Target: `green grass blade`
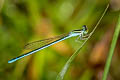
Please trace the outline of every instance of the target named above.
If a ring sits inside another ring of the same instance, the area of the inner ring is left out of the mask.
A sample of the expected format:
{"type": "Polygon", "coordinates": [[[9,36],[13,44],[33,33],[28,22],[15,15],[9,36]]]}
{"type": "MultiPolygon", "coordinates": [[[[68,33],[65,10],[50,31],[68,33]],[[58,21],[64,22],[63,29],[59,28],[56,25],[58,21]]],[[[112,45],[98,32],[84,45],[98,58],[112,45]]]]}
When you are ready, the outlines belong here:
{"type": "Polygon", "coordinates": [[[120,13],[119,15],[118,22],[116,27],[115,30],[112,41],[109,53],[105,67],[102,80],[106,80],[107,78],[107,77],[109,70],[112,59],[112,58],[116,44],[120,30],[120,13]]]}
{"type": "Polygon", "coordinates": [[[108,10],[109,4],[108,4],[102,15],[96,25],[92,31],[89,35],[89,36],[82,44],[78,49],[78,51],[77,49],[75,53],[73,53],[73,54],[66,63],[62,70],[61,71],[57,76],[56,80],[63,80],[64,76],[68,69],[71,63],[79,53],[79,52],[81,49],[89,39],[96,29],[100,23],[106,12],[108,10]]]}

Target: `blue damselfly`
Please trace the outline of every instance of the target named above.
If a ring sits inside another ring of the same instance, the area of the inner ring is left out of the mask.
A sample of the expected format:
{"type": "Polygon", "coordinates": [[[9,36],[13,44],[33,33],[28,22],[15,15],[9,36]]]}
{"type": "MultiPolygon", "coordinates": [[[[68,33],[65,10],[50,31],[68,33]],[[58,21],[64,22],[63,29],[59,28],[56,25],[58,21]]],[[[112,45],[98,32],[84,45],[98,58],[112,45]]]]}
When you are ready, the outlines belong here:
{"type": "Polygon", "coordinates": [[[86,25],[85,26],[84,24],[82,29],[74,30],[72,31],[67,34],[65,34],[55,37],[42,40],[36,41],[29,43],[26,45],[25,45],[24,49],[32,49],[32,50],[22,55],[12,59],[7,62],[10,63],[11,63],[16,61],[26,56],[30,55],[39,51],[52,45],[57,43],[61,41],[72,37],[79,36],[78,38],[81,38],[79,39],[84,40],[87,36],[88,38],[88,31],[86,25]]]}

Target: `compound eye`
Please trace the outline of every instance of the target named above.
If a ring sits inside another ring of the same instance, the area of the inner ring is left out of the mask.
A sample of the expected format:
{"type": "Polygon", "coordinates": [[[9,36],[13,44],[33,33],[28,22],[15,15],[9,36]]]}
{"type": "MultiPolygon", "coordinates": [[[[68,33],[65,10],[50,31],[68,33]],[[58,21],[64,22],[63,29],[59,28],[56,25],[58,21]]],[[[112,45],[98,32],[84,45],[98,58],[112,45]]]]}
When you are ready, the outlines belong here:
{"type": "Polygon", "coordinates": [[[83,25],[83,30],[86,31],[87,31],[87,26],[85,25],[83,25]]]}

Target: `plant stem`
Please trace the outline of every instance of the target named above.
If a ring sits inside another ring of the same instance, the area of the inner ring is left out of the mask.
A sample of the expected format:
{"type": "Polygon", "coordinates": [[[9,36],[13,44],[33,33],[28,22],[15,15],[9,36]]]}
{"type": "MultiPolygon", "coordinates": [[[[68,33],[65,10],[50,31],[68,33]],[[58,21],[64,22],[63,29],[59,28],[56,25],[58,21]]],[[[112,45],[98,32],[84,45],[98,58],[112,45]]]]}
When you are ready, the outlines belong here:
{"type": "Polygon", "coordinates": [[[115,30],[112,41],[109,53],[105,67],[102,80],[106,80],[107,78],[107,77],[109,70],[112,59],[112,58],[116,44],[120,30],[120,13],[119,15],[118,22],[116,27],[115,30]]]}

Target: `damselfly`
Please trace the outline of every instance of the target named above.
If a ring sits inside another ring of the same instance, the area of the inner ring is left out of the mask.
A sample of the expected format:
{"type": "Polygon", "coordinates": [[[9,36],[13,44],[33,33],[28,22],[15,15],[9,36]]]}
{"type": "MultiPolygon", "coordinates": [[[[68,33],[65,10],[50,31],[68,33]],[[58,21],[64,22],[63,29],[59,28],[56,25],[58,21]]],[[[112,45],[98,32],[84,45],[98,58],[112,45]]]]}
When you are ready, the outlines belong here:
{"type": "Polygon", "coordinates": [[[61,41],[72,37],[79,36],[77,39],[80,38],[82,40],[86,39],[88,36],[88,31],[86,25],[83,25],[83,28],[78,30],[74,30],[70,32],[67,34],[62,35],[55,37],[46,39],[33,42],[29,43],[26,45],[25,45],[24,49],[30,49],[32,50],[22,55],[12,59],[7,62],[10,63],[11,63],[16,61],[26,56],[30,55],[39,51],[52,45],[57,43],[61,41]]]}

